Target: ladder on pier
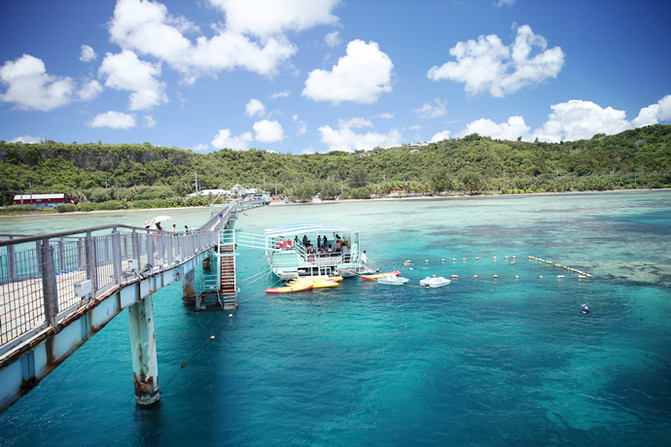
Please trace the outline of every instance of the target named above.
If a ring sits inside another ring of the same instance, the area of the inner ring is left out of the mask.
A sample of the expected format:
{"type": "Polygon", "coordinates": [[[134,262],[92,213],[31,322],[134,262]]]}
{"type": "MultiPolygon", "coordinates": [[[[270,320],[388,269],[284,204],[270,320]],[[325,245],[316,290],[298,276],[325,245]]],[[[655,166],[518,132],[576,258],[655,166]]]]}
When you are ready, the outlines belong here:
{"type": "Polygon", "coordinates": [[[232,311],[236,310],[238,305],[237,298],[235,247],[235,243],[220,243],[217,247],[216,263],[217,267],[214,273],[203,277],[203,285],[200,296],[199,310],[221,310],[232,311]]]}

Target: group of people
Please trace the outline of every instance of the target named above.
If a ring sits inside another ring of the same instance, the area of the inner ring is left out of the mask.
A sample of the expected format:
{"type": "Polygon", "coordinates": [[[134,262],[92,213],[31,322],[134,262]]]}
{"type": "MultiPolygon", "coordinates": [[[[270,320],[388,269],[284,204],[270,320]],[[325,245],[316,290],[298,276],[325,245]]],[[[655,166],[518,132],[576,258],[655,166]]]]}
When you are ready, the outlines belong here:
{"type": "MultiPolygon", "coordinates": [[[[318,234],[316,248],[305,234],[300,242],[297,234],[292,242],[296,245],[302,244],[305,248],[307,253],[311,255],[328,256],[334,254],[342,255],[345,262],[349,259],[350,249],[350,245],[349,241],[344,240],[337,234],[335,234],[335,238],[333,243],[331,243],[326,235],[322,236],[318,234]]],[[[285,241],[285,243],[291,241],[285,241]]]]}
{"type": "MultiPolygon", "coordinates": [[[[145,221],[144,228],[148,230],[153,229],[161,231],[164,231],[160,223],[161,222],[156,222],[153,224],[153,228],[149,221],[145,221]]],[[[173,234],[178,232],[176,225],[177,224],[173,224],[172,230],[173,234]]],[[[189,231],[188,226],[184,224],[184,233],[188,233],[189,231]]]]}

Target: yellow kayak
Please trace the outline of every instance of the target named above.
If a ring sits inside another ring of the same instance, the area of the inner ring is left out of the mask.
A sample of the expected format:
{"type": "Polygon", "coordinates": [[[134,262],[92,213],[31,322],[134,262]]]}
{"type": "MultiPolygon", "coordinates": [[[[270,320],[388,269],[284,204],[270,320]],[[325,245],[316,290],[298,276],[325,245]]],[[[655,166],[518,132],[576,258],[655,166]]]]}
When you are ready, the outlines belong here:
{"type": "Polygon", "coordinates": [[[298,287],[305,284],[311,284],[313,288],[324,288],[337,287],[340,283],[335,279],[302,279],[298,280],[291,280],[288,284],[294,287],[298,287]]]}
{"type": "Polygon", "coordinates": [[[301,283],[303,284],[298,284],[281,287],[277,287],[271,288],[266,289],[265,292],[270,294],[273,293],[286,293],[302,291],[311,289],[314,285],[311,283],[301,283]]]}

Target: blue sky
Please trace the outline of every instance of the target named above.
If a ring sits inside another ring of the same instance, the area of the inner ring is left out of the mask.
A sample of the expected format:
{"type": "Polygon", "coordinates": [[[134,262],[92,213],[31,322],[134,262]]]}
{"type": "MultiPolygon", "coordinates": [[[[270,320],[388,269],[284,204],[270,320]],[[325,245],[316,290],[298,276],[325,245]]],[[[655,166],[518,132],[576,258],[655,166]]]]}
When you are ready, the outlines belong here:
{"type": "Polygon", "coordinates": [[[386,147],[460,137],[475,132],[495,138],[554,142],[590,138],[597,133],[611,134],[639,126],[671,122],[671,59],[669,55],[671,4],[668,0],[349,0],[171,0],[161,1],[125,0],[26,0],[0,2],[0,140],[34,142],[48,140],[63,142],[144,143],[209,152],[225,148],[244,150],[251,148],[296,154],[386,147]]]}

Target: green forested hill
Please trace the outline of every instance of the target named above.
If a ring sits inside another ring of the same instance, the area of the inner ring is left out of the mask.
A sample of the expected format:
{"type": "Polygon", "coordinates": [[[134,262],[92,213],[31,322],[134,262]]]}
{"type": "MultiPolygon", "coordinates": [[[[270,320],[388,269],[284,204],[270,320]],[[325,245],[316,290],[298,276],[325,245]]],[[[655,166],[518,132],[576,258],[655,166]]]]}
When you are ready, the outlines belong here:
{"type": "Polygon", "coordinates": [[[112,145],[44,142],[39,144],[29,144],[0,142],[0,197],[3,205],[9,204],[14,194],[27,193],[30,183],[34,193],[58,192],[84,195],[94,202],[116,199],[120,201],[180,197],[194,191],[194,173],[198,172],[199,188],[226,188],[238,183],[246,186],[264,187],[270,191],[301,197],[320,192],[324,196],[366,197],[396,189],[415,191],[500,191],[504,193],[671,186],[671,125],[653,125],[609,136],[597,135],[591,139],[557,144],[494,140],[476,134],[419,146],[405,145],[393,148],[351,153],[334,151],[326,154],[295,155],[274,153],[252,149],[245,151],[222,150],[207,154],[195,153],[184,149],[153,146],[149,143],[112,145]]]}

